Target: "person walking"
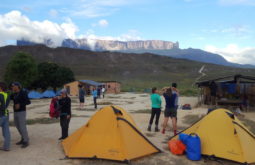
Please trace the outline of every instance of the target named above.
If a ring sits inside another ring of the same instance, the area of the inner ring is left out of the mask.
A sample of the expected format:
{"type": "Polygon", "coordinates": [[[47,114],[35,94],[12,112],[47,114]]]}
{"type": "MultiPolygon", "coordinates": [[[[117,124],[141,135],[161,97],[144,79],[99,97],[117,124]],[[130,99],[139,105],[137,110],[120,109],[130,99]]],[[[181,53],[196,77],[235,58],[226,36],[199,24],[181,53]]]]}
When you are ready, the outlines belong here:
{"type": "Polygon", "coordinates": [[[79,107],[80,109],[84,108],[85,98],[85,91],[82,85],[77,86],[79,87],[79,96],[80,106],[79,107]]]}
{"type": "Polygon", "coordinates": [[[97,89],[97,97],[100,98],[101,98],[101,88],[99,86],[97,89]]]}
{"type": "Polygon", "coordinates": [[[14,122],[16,127],[18,131],[21,136],[21,140],[15,144],[17,145],[21,145],[21,148],[25,148],[29,146],[29,140],[27,128],[26,123],[26,105],[30,104],[30,100],[29,100],[27,92],[23,89],[22,88],[20,83],[18,82],[14,82],[11,86],[13,93],[11,96],[12,101],[13,99],[14,118],[14,122]]]}
{"type": "Polygon", "coordinates": [[[60,140],[62,140],[68,137],[68,133],[69,125],[71,118],[71,99],[68,97],[66,89],[62,89],[61,92],[61,96],[59,98],[58,105],[59,103],[60,117],[60,123],[62,135],[59,139],[60,140]]]}
{"type": "Polygon", "coordinates": [[[173,92],[171,88],[167,88],[163,95],[165,99],[165,103],[166,101],[164,116],[165,116],[163,124],[162,134],[165,134],[165,129],[166,129],[169,118],[169,116],[172,120],[172,123],[174,135],[178,134],[177,133],[177,112],[175,102],[177,94],[173,92]]]}
{"type": "Polygon", "coordinates": [[[94,104],[95,109],[97,109],[97,98],[98,96],[96,88],[94,86],[92,93],[94,104]]]}
{"type": "Polygon", "coordinates": [[[0,150],[7,151],[11,150],[10,149],[10,144],[11,138],[9,126],[9,114],[8,109],[7,109],[9,104],[10,98],[8,94],[6,93],[7,87],[6,83],[0,82],[0,126],[2,127],[2,131],[4,139],[3,147],[0,148],[0,150]]]}
{"type": "Polygon", "coordinates": [[[105,87],[102,87],[101,92],[104,99],[105,91],[105,87]]]}
{"type": "Polygon", "coordinates": [[[146,130],[151,131],[151,127],[153,123],[154,118],[156,115],[155,124],[155,132],[158,132],[159,130],[158,125],[161,112],[161,101],[162,103],[161,99],[160,95],[159,95],[156,87],[155,87],[153,88],[152,89],[152,93],[150,97],[151,99],[151,107],[152,107],[151,111],[151,115],[148,128],[148,129],[146,130]]]}

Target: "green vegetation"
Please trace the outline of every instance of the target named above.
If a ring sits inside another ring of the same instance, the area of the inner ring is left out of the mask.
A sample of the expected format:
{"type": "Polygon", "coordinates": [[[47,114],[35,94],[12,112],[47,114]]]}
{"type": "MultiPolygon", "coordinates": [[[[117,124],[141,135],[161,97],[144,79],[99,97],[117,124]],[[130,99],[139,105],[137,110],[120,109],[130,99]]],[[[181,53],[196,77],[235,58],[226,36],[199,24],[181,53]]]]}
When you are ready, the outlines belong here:
{"type": "MultiPolygon", "coordinates": [[[[202,66],[205,66],[204,73],[207,75],[200,80],[209,79],[230,75],[241,74],[251,76],[255,76],[255,69],[246,69],[230,67],[186,60],[155,55],[146,53],[144,54],[120,53],[116,52],[94,52],[83,50],[64,48],[58,48],[54,49],[42,46],[33,46],[31,47],[22,47],[22,50],[32,55],[38,63],[54,63],[60,66],[64,66],[70,68],[74,73],[76,79],[90,79],[96,81],[111,81],[113,80],[121,82],[121,90],[124,92],[146,92],[150,93],[150,89],[153,87],[160,89],[167,86],[170,86],[172,82],[176,82],[182,95],[192,96],[197,94],[198,92],[195,85],[194,85],[198,77],[201,76],[198,72],[202,66]]],[[[4,69],[11,58],[15,53],[21,50],[21,47],[7,47],[5,48],[0,48],[0,72],[0,78],[4,69]]]]}
{"type": "Polygon", "coordinates": [[[48,87],[52,87],[56,92],[56,89],[62,87],[63,85],[72,81],[74,81],[74,75],[71,69],[57,65],[56,63],[48,62],[43,62],[38,65],[38,74],[36,80],[32,85],[33,88],[40,88],[44,90],[48,88],[48,87]]]}
{"type": "Polygon", "coordinates": [[[17,52],[11,59],[7,65],[6,70],[4,77],[5,81],[9,84],[12,82],[17,81],[21,83],[24,87],[28,87],[29,86],[33,83],[36,78],[37,74],[37,68],[36,63],[34,59],[30,54],[22,52],[17,52]]]}

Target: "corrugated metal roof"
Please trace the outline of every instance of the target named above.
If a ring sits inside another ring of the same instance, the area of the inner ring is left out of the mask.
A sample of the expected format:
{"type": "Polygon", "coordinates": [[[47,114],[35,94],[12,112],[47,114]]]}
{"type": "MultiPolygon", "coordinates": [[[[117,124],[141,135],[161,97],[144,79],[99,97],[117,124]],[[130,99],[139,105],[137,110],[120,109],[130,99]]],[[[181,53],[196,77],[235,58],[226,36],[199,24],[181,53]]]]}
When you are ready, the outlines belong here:
{"type": "Polygon", "coordinates": [[[96,81],[90,80],[80,80],[78,81],[84,83],[94,86],[99,86],[104,85],[104,83],[94,82],[96,81]]]}

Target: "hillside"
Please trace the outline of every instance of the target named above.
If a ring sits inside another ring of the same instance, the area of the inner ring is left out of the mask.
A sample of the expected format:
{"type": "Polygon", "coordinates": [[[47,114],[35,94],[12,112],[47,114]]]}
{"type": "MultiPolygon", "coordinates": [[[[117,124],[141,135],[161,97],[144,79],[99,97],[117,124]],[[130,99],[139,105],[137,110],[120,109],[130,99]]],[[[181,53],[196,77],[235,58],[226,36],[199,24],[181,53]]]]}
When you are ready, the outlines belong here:
{"type": "Polygon", "coordinates": [[[220,55],[204,51],[200,49],[195,49],[191,48],[185,49],[179,49],[176,48],[172,49],[167,49],[163,50],[157,49],[159,50],[154,49],[144,50],[146,49],[134,50],[118,50],[118,51],[126,53],[149,53],[167,56],[176,58],[185,59],[201,62],[209,63],[227,66],[242,68],[255,68],[255,66],[247,64],[242,64],[232,63],[226,60],[225,58],[220,55]]]}
{"type": "Polygon", "coordinates": [[[108,80],[116,80],[122,82],[122,86],[126,90],[133,88],[145,89],[153,86],[157,86],[159,87],[169,85],[170,82],[178,82],[182,88],[189,88],[194,83],[195,79],[199,76],[198,71],[203,65],[206,65],[205,73],[210,77],[220,76],[230,74],[242,74],[255,75],[254,69],[244,69],[228,67],[217,65],[198,62],[155,55],[146,53],[146,54],[119,53],[117,52],[95,52],[84,50],[59,47],[54,49],[41,45],[36,45],[34,46],[8,46],[0,48],[0,75],[2,80],[2,78],[5,68],[12,55],[19,51],[30,53],[38,62],[55,62],[61,65],[70,67],[74,72],[77,79],[108,80]]]}
{"type": "MultiPolygon", "coordinates": [[[[105,40],[89,39],[83,38],[85,39],[75,39],[77,40],[67,39],[63,40],[62,47],[78,49],[98,51],[100,52],[103,51],[124,52],[125,53],[150,53],[158,55],[162,55],[176,58],[185,59],[201,62],[216,64],[227,66],[237,67],[242,68],[255,68],[255,66],[242,64],[232,63],[226,60],[225,58],[218,54],[212,53],[198,49],[189,48],[187,49],[179,49],[179,42],[174,43],[170,41],[154,40],[149,40],[129,41],[125,41],[105,40]]],[[[24,40],[17,40],[17,46],[30,46],[39,45],[36,43],[24,40]]],[[[50,47],[55,44],[49,39],[44,41],[43,45],[50,47]]]]}

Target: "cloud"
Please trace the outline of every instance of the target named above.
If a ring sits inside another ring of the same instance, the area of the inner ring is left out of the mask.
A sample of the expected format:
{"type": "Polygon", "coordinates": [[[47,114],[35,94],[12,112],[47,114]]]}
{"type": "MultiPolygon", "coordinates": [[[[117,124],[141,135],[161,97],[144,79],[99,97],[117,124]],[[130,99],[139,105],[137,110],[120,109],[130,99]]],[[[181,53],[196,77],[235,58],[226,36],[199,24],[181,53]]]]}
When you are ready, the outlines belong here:
{"type": "Polygon", "coordinates": [[[67,11],[67,12],[73,16],[78,16],[90,18],[105,16],[108,16],[120,10],[120,6],[121,7],[129,5],[137,4],[141,3],[142,4],[147,2],[144,0],[136,1],[138,0],[81,0],[77,2],[79,3],[75,3],[74,8],[76,9],[67,11]]]}
{"type": "Polygon", "coordinates": [[[219,0],[219,3],[222,5],[243,5],[254,6],[255,5],[255,1],[253,0],[219,0]]]}
{"type": "Polygon", "coordinates": [[[93,27],[99,26],[102,27],[106,27],[110,24],[109,23],[107,20],[103,19],[99,20],[97,23],[93,23],[92,26],[93,27]]]}
{"type": "Polygon", "coordinates": [[[116,37],[110,36],[100,36],[96,35],[94,31],[90,29],[90,30],[87,31],[86,34],[82,35],[81,34],[78,38],[82,39],[85,38],[87,39],[90,46],[92,50],[94,49],[96,42],[96,40],[105,40],[122,41],[131,41],[142,40],[142,37],[141,37],[139,32],[136,30],[132,29],[130,30],[126,33],[122,34],[119,36],[114,36],[116,37]]]}
{"type": "MultiPolygon", "coordinates": [[[[32,42],[40,43],[44,43],[46,41],[50,39],[52,44],[49,46],[55,47],[60,46],[63,40],[68,38],[71,39],[76,39],[85,38],[90,39],[92,46],[96,39],[105,40],[118,40],[122,41],[141,40],[140,33],[136,30],[132,29],[125,33],[115,37],[111,36],[97,36],[93,30],[88,30],[86,34],[77,36],[78,31],[79,31],[78,27],[74,24],[70,18],[66,18],[63,23],[59,24],[52,22],[48,20],[40,21],[33,21],[31,20],[20,12],[15,10],[0,16],[0,46],[6,45],[10,43],[9,41],[24,40],[32,42]]],[[[97,22],[98,26],[106,27],[110,23],[106,20],[103,19],[97,22]]]]}
{"type": "Polygon", "coordinates": [[[251,64],[255,65],[255,48],[253,47],[240,47],[236,44],[229,44],[224,48],[219,48],[215,46],[211,45],[209,45],[205,46],[205,50],[210,52],[219,54],[221,55],[229,61],[232,62],[243,64],[251,64]]]}
{"type": "Polygon", "coordinates": [[[109,23],[108,22],[107,20],[103,19],[98,22],[99,26],[103,27],[107,27],[109,23]]]}
{"type": "Polygon", "coordinates": [[[49,14],[50,16],[55,18],[56,17],[58,16],[58,11],[54,9],[51,9],[49,12],[49,14]]]}
{"type": "Polygon", "coordinates": [[[33,42],[42,43],[46,40],[50,39],[53,41],[54,45],[51,46],[57,46],[61,44],[63,39],[68,38],[75,38],[75,34],[78,30],[78,29],[75,24],[70,20],[72,19],[66,19],[64,23],[59,24],[52,22],[48,20],[41,21],[32,21],[27,17],[21,14],[21,12],[15,10],[10,12],[3,15],[0,15],[0,37],[1,35],[0,42],[2,43],[7,41],[8,40],[20,40],[22,39],[27,40],[33,42]]]}
{"type": "Polygon", "coordinates": [[[219,35],[227,37],[242,39],[245,39],[250,38],[250,37],[253,32],[253,30],[249,27],[251,26],[245,25],[235,25],[233,26],[225,27],[212,29],[208,30],[203,30],[203,32],[208,33],[217,33],[219,35]]]}

